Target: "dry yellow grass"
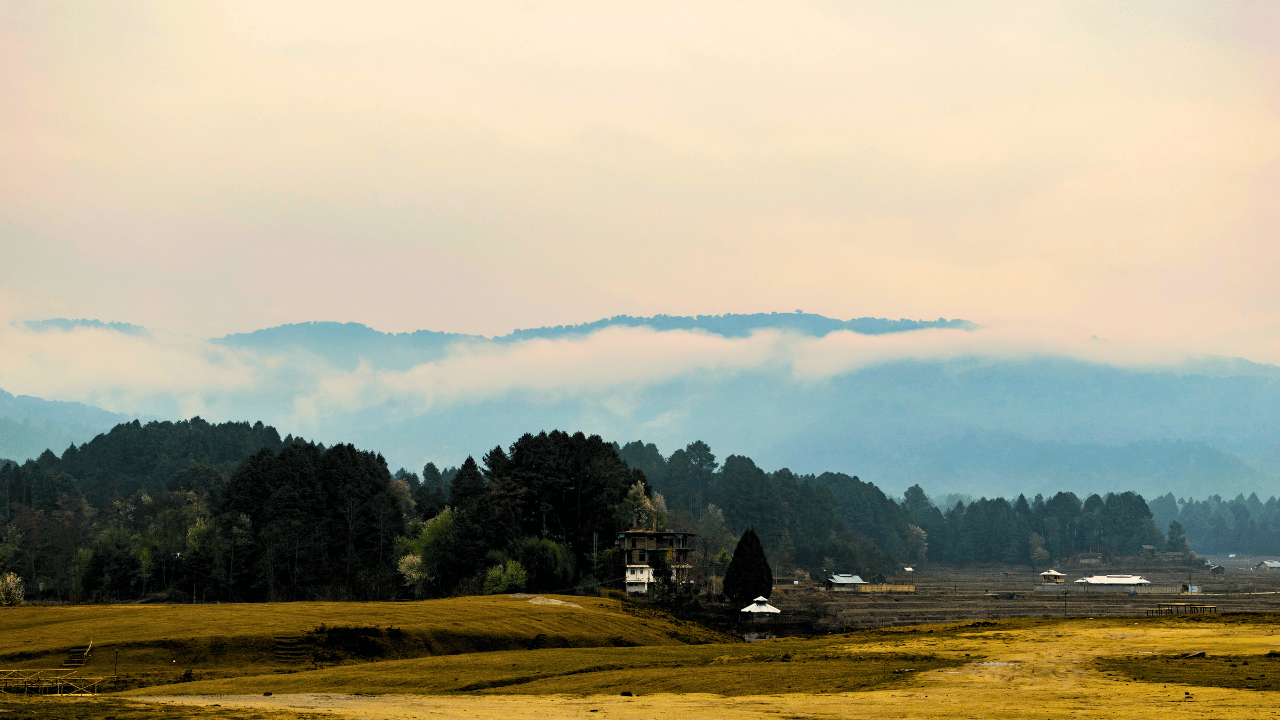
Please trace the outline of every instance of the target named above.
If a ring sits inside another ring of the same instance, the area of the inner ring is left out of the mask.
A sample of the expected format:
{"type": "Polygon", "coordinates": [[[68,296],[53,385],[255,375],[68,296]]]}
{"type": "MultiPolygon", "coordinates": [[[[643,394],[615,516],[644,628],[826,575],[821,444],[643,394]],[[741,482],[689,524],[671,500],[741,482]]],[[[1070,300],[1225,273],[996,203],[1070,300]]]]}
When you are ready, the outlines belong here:
{"type": "Polygon", "coordinates": [[[625,611],[618,600],[564,596],[558,600],[573,605],[534,603],[527,598],[489,596],[402,603],[297,603],[193,605],[97,605],[0,609],[0,667],[46,667],[60,665],[67,649],[92,641],[96,650],[91,668],[96,674],[112,667],[118,650],[120,674],[188,669],[223,674],[248,674],[289,667],[274,660],[275,636],[301,635],[321,625],[395,627],[419,640],[418,654],[445,654],[536,646],[678,645],[687,642],[724,641],[724,636],[654,613],[638,617],[625,611]]]}
{"type": "MultiPolygon", "coordinates": [[[[455,627],[525,638],[541,633],[577,638],[584,647],[480,653],[373,662],[282,674],[255,664],[238,669],[239,676],[134,690],[121,703],[148,700],[152,706],[127,705],[130,716],[185,717],[242,712],[244,717],[284,718],[298,712],[357,718],[461,717],[500,720],[511,717],[686,720],[690,716],[735,719],[830,718],[869,715],[879,718],[1039,718],[1121,716],[1129,718],[1279,718],[1280,692],[1169,683],[1145,669],[1143,683],[1115,671],[1126,663],[1098,663],[1098,658],[1147,658],[1204,651],[1213,656],[1257,657],[1280,648],[1279,618],[1267,615],[1125,619],[1013,620],[987,625],[920,626],[806,640],[791,639],[749,644],[680,645],[670,636],[693,631],[661,617],[627,615],[612,601],[564,597],[582,607],[536,605],[506,596],[407,604],[159,607],[31,608],[0,612],[0,649],[64,647],[82,639],[54,640],[78,628],[93,627],[111,642],[188,643],[200,638],[260,637],[308,630],[319,624],[390,625],[441,633],[455,627]],[[653,641],[649,647],[603,647],[611,636],[653,641]]],[[[67,705],[69,717],[93,717],[94,705],[67,705]]]]}
{"type": "MultiPolygon", "coordinates": [[[[500,691],[508,694],[420,695],[397,694],[366,697],[325,693],[319,684],[309,692],[298,686],[293,694],[241,695],[152,698],[168,706],[216,703],[250,709],[316,711],[352,718],[466,717],[471,718],[614,718],[618,720],[684,720],[692,716],[731,720],[868,716],[879,718],[1059,718],[1063,717],[1190,718],[1259,718],[1280,716],[1280,693],[1137,681],[1098,670],[1097,657],[1187,653],[1202,650],[1211,654],[1260,655],[1280,647],[1275,617],[1259,616],[1236,621],[1230,617],[1205,621],[1180,618],[1044,621],[1004,621],[991,628],[919,627],[807,642],[824,653],[933,655],[956,658],[964,664],[907,675],[908,680],[891,688],[852,693],[778,692],[730,697],[717,694],[720,675],[696,667],[675,668],[703,680],[703,693],[653,694],[632,697],[590,692],[589,673],[579,674],[576,685],[527,683],[500,691]]],[[[360,666],[365,680],[377,677],[380,665],[391,676],[411,676],[413,662],[429,663],[425,660],[360,666]]],[[[739,652],[761,655],[799,641],[774,641],[747,646],[739,652]]],[[[648,677],[675,677],[635,666],[624,670],[637,686],[648,677]]],[[[745,662],[736,665],[739,674],[773,672],[779,665],[745,662]]],[[[629,649],[625,652],[692,652],[706,648],[629,649]]],[[[530,651],[530,664],[550,654],[600,651],[530,651]]],[[[246,692],[250,688],[227,683],[226,692],[246,692]]],[[[606,671],[599,674],[603,686],[614,686],[606,671]]],[[[329,671],[304,674],[320,681],[329,671]]],[[[286,680],[305,682],[302,673],[286,680]]]]}
{"type": "Polygon", "coordinates": [[[868,652],[841,642],[793,640],[751,644],[662,647],[557,649],[484,653],[349,665],[284,675],[276,674],[206,680],[129,691],[134,695],[328,692],[332,693],[505,694],[644,694],[660,692],[710,692],[734,696],[781,692],[845,692],[905,682],[911,673],[959,664],[963,658],[895,652],[868,652]]]}

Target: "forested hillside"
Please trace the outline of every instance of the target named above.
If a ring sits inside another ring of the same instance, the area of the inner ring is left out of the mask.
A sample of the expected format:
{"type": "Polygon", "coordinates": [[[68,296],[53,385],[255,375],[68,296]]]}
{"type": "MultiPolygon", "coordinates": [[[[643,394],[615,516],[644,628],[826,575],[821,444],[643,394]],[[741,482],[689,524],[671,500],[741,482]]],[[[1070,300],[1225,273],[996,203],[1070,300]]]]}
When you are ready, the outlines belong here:
{"type": "Polygon", "coordinates": [[[936,508],[918,484],[909,489],[900,503],[889,498],[874,485],[839,473],[798,476],[785,469],[766,474],[747,458],[731,455],[718,470],[709,447],[699,441],[664,458],[655,446],[634,442],[622,447],[620,453],[629,463],[644,470],[673,511],[673,522],[692,530],[706,525],[699,519],[709,512],[722,515],[730,532],[737,534],[753,524],[771,558],[782,573],[846,571],[868,572],[922,560],[952,563],[992,561],[1039,565],[1080,552],[1091,551],[1113,556],[1138,555],[1143,544],[1178,552],[1188,550],[1175,531],[1172,543],[1157,526],[1143,497],[1131,492],[1092,495],[1083,500],[1066,491],[1048,498],[982,499],[945,508],[936,508]]]}
{"type": "Polygon", "coordinates": [[[523,436],[507,450],[496,448],[485,455],[483,468],[473,460],[442,473],[429,463],[422,476],[402,470],[392,476],[381,455],[342,444],[328,447],[291,436],[282,440],[272,427],[242,423],[214,425],[197,418],[177,423],[125,424],[59,457],[50,452],[22,465],[5,464],[0,470],[6,500],[0,571],[16,571],[33,587],[43,583],[48,596],[78,600],[135,598],[158,592],[172,599],[230,600],[369,599],[492,591],[496,588],[564,589],[585,578],[588,583],[622,577],[611,548],[617,529],[661,523],[642,472],[627,469],[612,445],[595,436],[557,432],[523,436]],[[488,575],[494,567],[510,571],[492,583],[488,575]]]}
{"type": "MultiPolygon", "coordinates": [[[[1239,359],[1210,358],[1155,365],[1131,365],[1122,357],[1106,363],[1069,356],[1007,354],[985,344],[986,331],[962,320],[838,319],[810,313],[775,313],[607,318],[586,323],[520,329],[496,337],[426,330],[389,334],[357,323],[305,322],[217,338],[188,361],[242,364],[251,383],[182,388],[166,381],[154,393],[115,388],[137,413],[167,413],[189,396],[236,416],[288,423],[301,403],[323,403],[308,431],[316,439],[378,449],[393,469],[439,458],[455,465],[478,448],[508,443],[533,427],[591,427],[608,439],[643,437],[671,451],[695,438],[709,442],[721,456],[747,456],[763,469],[790,468],[797,474],[854,473],[896,498],[919,481],[933,494],[963,493],[980,486],[988,497],[1075,492],[1079,498],[1127,489],[1151,497],[1171,492],[1180,497],[1261,493],[1280,477],[1280,422],[1272,409],[1280,402],[1280,368],[1239,359]],[[621,342],[661,348],[666,361],[629,365],[608,360],[621,342]],[[959,355],[864,354],[853,347],[922,348],[973,347],[959,355]],[[553,364],[585,362],[599,373],[524,371],[535,356],[553,364]],[[465,366],[479,373],[471,382],[438,384],[432,379],[465,366]],[[608,411],[618,387],[626,387],[626,412],[608,411]],[[742,352],[760,342],[772,348],[762,356],[742,352]],[[364,388],[346,399],[330,394],[339,388],[364,388]]],[[[86,440],[129,418],[69,403],[44,403],[40,412],[75,409],[107,418],[75,430],[63,421],[20,416],[0,394],[0,456],[21,461],[86,440]]],[[[51,321],[24,324],[34,342],[77,343],[126,332],[131,346],[167,353],[143,328],[90,321],[51,321]]]]}
{"type": "MultiPolygon", "coordinates": [[[[778,572],[789,575],[799,571],[812,575],[835,571],[887,571],[898,563],[918,560],[923,546],[899,506],[873,485],[843,474],[797,475],[785,468],[768,474],[746,456],[730,455],[720,467],[709,447],[699,440],[665,459],[654,445],[636,441],[621,447],[618,454],[633,467],[643,470],[657,492],[663,496],[673,526],[698,532],[705,538],[739,534],[753,525],[778,572]]],[[[718,542],[711,555],[730,544],[718,542]]]]}
{"type": "Polygon", "coordinates": [[[5,502],[0,571],[15,571],[50,597],[84,600],[162,598],[216,600],[379,599],[512,591],[560,591],[619,583],[625,571],[613,546],[617,532],[635,527],[694,532],[695,579],[722,573],[737,539],[754,527],[776,574],[801,578],[835,572],[891,575],[907,564],[929,561],[956,563],[994,561],[1040,566],[1085,550],[1111,556],[1137,555],[1143,546],[1188,553],[1180,522],[1193,542],[1243,551],[1274,546],[1276,500],[1183,502],[1166,495],[1150,507],[1131,491],[1079,499],[1075,494],[969,500],[938,508],[917,484],[898,502],[870,483],[839,473],[799,475],[785,469],[768,472],[744,455],[730,455],[720,463],[708,444],[698,441],[665,457],[655,445],[636,441],[620,446],[597,437],[557,431],[526,435],[443,472],[430,462],[420,472],[390,471],[381,455],[346,444],[328,446],[289,436],[261,423],[211,423],[196,418],[180,422],[127,423],[57,456],[51,450],[24,464],[0,463],[5,502]]]}
{"type": "MultiPolygon", "coordinates": [[[[870,317],[841,320],[810,313],[774,313],[637,317],[622,315],[582,324],[520,329],[495,337],[425,330],[402,333],[384,333],[358,323],[314,322],[292,324],[225,336],[210,341],[222,346],[250,348],[261,351],[304,350],[313,353],[338,367],[355,368],[362,359],[381,367],[403,369],[442,357],[454,344],[509,344],[532,339],[552,339],[586,335],[610,327],[648,327],[658,331],[679,330],[700,331],[725,337],[743,337],[761,329],[784,329],[819,337],[842,330],[868,335],[879,335],[932,328],[975,329],[974,323],[958,319],[919,320],[874,318],[870,317]]],[[[45,323],[52,327],[61,327],[69,321],[53,320],[45,323]]]]}
{"type": "Polygon", "coordinates": [[[1200,552],[1280,555],[1280,502],[1274,496],[1263,502],[1254,492],[1247,498],[1240,494],[1233,500],[1227,501],[1216,495],[1201,501],[1176,497],[1171,493],[1154,499],[1149,505],[1158,524],[1177,522],[1183,528],[1189,544],[1200,552]]]}

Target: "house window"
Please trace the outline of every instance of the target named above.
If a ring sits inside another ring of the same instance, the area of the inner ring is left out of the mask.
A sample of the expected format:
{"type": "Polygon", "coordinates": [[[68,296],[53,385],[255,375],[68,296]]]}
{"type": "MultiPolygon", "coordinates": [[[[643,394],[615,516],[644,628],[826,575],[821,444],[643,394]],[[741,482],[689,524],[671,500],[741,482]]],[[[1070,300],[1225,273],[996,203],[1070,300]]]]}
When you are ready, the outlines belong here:
{"type": "Polygon", "coordinates": [[[644,550],[640,550],[638,554],[638,561],[642,563],[646,562],[646,554],[644,550]]]}

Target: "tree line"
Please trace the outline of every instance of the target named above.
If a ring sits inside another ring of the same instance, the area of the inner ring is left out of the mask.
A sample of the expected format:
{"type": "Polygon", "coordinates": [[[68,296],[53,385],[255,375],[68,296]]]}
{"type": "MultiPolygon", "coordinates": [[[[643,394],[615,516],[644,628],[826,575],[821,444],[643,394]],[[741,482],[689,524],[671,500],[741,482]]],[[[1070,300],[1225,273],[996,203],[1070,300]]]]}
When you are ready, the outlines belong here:
{"type": "Polygon", "coordinates": [[[210,423],[195,417],[187,422],[126,423],[58,456],[49,451],[21,465],[6,462],[0,470],[5,496],[3,535],[0,539],[0,574],[12,570],[43,597],[76,600],[128,599],[160,594],[174,600],[263,601],[313,599],[383,599],[495,590],[490,571],[500,567],[498,586],[535,590],[566,589],[624,575],[613,542],[617,529],[659,520],[645,476],[619,460],[615,447],[596,436],[558,432],[530,435],[443,472],[428,463],[421,476],[403,469],[392,475],[382,455],[343,444],[330,446],[280,434],[263,424],[210,423]]]}
{"type": "Polygon", "coordinates": [[[1216,494],[1201,501],[1177,497],[1170,493],[1150,501],[1150,508],[1160,527],[1175,521],[1182,528],[1189,544],[1201,552],[1212,553],[1238,553],[1258,555],[1280,555],[1280,502],[1273,496],[1264,502],[1253,492],[1247,499],[1242,493],[1232,500],[1225,500],[1216,494]]]}
{"type": "Polygon", "coordinates": [[[898,501],[853,475],[762,470],[747,456],[730,455],[721,462],[701,440],[667,455],[640,441],[619,445],[595,436],[557,431],[528,434],[454,467],[390,471],[382,455],[344,443],[331,446],[280,434],[262,423],[211,423],[194,418],[178,422],[127,423],[57,456],[51,450],[23,464],[0,463],[4,508],[0,574],[14,572],[43,597],[78,601],[160,597],[176,600],[264,601],[314,599],[382,599],[509,591],[562,592],[620,583],[626,571],[614,544],[618,531],[639,527],[695,533],[696,577],[725,574],[731,553],[748,531],[778,576],[816,578],[832,572],[892,574],[908,563],[998,561],[1038,565],[1082,551],[1131,556],[1147,545],[1178,552],[1221,525],[1220,542],[1265,541],[1276,524],[1275,499],[1191,502],[1160,498],[1150,506],[1135,493],[1007,500],[1000,498],[935,505],[917,484],[898,501]]]}
{"type": "Polygon", "coordinates": [[[1159,529],[1145,500],[1134,492],[1094,494],[1082,500],[1072,492],[1060,492],[1046,500],[1041,494],[1029,501],[1022,495],[1012,502],[1003,498],[981,499],[967,503],[961,501],[949,508],[938,508],[918,484],[906,490],[902,504],[914,525],[924,532],[928,544],[926,555],[929,560],[951,563],[982,562],[993,561],[1041,566],[1083,552],[1114,556],[1134,556],[1143,554],[1145,545],[1163,552],[1189,552],[1185,535],[1176,521],[1171,523],[1167,535],[1159,529]]]}

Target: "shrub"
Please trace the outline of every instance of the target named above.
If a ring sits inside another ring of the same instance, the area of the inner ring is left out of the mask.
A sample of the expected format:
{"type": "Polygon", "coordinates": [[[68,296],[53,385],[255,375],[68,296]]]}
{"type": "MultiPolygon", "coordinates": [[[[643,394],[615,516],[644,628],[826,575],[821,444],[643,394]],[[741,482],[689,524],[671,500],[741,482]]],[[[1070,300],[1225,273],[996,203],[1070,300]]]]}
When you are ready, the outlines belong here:
{"type": "Polygon", "coordinates": [[[25,591],[22,578],[11,572],[0,578],[0,606],[19,606],[23,603],[25,591]]]}
{"type": "Polygon", "coordinates": [[[526,589],[530,592],[562,592],[571,587],[575,571],[575,561],[572,553],[566,546],[547,539],[541,539],[534,537],[524,537],[512,543],[509,549],[509,557],[519,563],[527,574],[526,589]]]}
{"type": "Polygon", "coordinates": [[[527,573],[518,561],[509,560],[503,565],[496,565],[489,569],[486,575],[484,583],[484,595],[512,592],[517,592],[523,590],[527,580],[527,573]]]}

